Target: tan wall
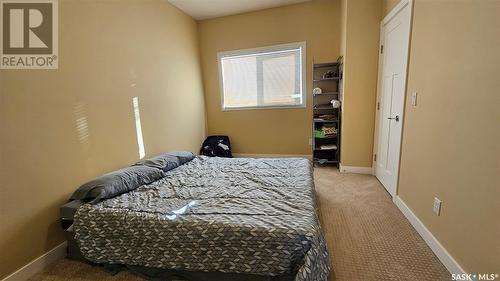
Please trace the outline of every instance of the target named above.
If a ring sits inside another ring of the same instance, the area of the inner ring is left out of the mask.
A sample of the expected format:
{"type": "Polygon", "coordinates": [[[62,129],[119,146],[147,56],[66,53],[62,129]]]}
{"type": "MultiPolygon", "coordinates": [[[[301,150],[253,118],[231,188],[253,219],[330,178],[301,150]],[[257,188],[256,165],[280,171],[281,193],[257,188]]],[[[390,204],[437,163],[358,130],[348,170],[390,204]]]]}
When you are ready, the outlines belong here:
{"type": "Polygon", "coordinates": [[[499,93],[500,85],[500,19],[500,1],[435,1],[417,0],[414,4],[414,13],[410,55],[409,73],[398,194],[464,269],[469,272],[490,273],[500,273],[500,144],[500,97],[499,93]],[[441,216],[432,214],[433,199],[437,195],[443,202],[441,216]],[[418,91],[418,107],[411,107],[409,96],[412,91],[418,91]]]}
{"type": "Polygon", "coordinates": [[[137,95],[139,99],[146,154],[148,156],[175,149],[197,151],[205,133],[205,117],[199,60],[196,22],[162,0],[152,1],[66,1],[59,1],[59,70],[9,70],[0,72],[1,181],[0,194],[0,279],[62,242],[63,235],[58,222],[58,209],[78,185],[98,175],[133,163],[139,159],[131,98],[137,95]],[[86,116],[88,123],[88,137],[84,131],[77,132],[77,117],[86,116]]]}
{"type": "Polygon", "coordinates": [[[340,52],[343,57],[344,61],[344,69],[345,67],[345,61],[346,47],[347,27],[347,0],[340,0],[340,48],[340,52]]]}
{"type": "Polygon", "coordinates": [[[203,21],[199,22],[200,47],[201,51],[209,134],[226,134],[230,136],[234,152],[238,153],[271,154],[311,154],[311,148],[308,141],[311,136],[311,104],[312,100],[311,69],[313,58],[318,62],[335,61],[339,54],[339,2],[331,0],[314,0],[310,2],[203,21]],[[300,41],[306,41],[307,61],[307,108],[298,109],[221,111],[220,93],[217,60],[217,52],[273,45],[300,41]]]}
{"type": "Polygon", "coordinates": [[[382,18],[386,16],[400,1],[401,0],[383,0],[382,11],[382,18]]]}
{"type": "Polygon", "coordinates": [[[345,21],[342,25],[341,38],[341,50],[344,50],[344,90],[342,120],[342,137],[341,164],[347,166],[372,167],[373,134],[374,130],[375,106],[377,86],[378,64],[379,25],[381,16],[382,0],[348,0],[341,3],[342,13],[341,18],[345,21]]]}

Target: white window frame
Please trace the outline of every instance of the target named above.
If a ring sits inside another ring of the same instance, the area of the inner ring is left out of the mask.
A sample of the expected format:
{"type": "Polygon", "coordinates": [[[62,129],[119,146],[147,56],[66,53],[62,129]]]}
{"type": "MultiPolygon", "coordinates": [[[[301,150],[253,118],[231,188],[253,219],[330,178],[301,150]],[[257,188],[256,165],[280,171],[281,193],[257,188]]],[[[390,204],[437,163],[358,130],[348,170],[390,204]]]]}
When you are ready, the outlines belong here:
{"type": "Polygon", "coordinates": [[[217,53],[219,82],[219,89],[221,101],[221,110],[224,111],[248,110],[275,109],[305,108],[307,99],[306,90],[306,41],[298,42],[277,45],[254,48],[219,52],[217,53]],[[288,105],[278,106],[274,105],[270,106],[257,106],[235,107],[224,107],[224,90],[222,64],[222,59],[225,57],[249,55],[263,53],[293,50],[294,49],[300,49],[300,68],[301,77],[300,81],[301,85],[301,89],[302,103],[298,105],[288,105]]]}

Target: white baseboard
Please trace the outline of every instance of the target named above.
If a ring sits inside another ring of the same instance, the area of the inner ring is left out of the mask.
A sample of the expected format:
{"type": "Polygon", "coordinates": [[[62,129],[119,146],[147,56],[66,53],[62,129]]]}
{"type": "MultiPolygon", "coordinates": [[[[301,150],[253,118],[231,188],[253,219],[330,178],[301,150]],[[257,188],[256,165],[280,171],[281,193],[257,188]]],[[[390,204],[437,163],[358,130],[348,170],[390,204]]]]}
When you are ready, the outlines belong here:
{"type": "Polygon", "coordinates": [[[237,158],[301,158],[312,159],[312,155],[307,155],[309,154],[304,155],[296,154],[298,155],[290,154],[245,154],[233,153],[233,156],[237,158]]]}
{"type": "Polygon", "coordinates": [[[22,281],[27,280],[31,277],[37,273],[42,271],[49,265],[60,259],[64,258],[67,253],[67,242],[64,242],[37,258],[2,280],[3,281],[22,281]]]}
{"type": "Polygon", "coordinates": [[[366,174],[373,175],[373,168],[371,167],[363,167],[349,166],[345,166],[341,164],[339,166],[339,171],[342,173],[347,173],[366,174]]]}
{"type": "Polygon", "coordinates": [[[393,201],[409,221],[415,229],[424,240],[438,258],[448,270],[452,274],[464,274],[466,273],[463,269],[457,262],[442,245],[425,226],[420,220],[405,203],[399,196],[395,196],[393,201]]]}

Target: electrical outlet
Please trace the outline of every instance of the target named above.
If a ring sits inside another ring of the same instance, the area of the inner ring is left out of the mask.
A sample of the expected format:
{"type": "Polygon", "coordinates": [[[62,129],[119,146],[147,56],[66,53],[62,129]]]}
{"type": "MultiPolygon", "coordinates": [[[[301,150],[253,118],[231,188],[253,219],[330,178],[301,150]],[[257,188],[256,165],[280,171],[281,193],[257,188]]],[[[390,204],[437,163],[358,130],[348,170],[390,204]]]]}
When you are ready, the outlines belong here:
{"type": "Polygon", "coordinates": [[[417,92],[412,92],[411,99],[412,106],[415,106],[413,107],[417,106],[417,92]]]}
{"type": "Polygon", "coordinates": [[[440,214],[440,212],[442,201],[436,197],[434,198],[433,211],[434,213],[439,216],[440,214]]]}

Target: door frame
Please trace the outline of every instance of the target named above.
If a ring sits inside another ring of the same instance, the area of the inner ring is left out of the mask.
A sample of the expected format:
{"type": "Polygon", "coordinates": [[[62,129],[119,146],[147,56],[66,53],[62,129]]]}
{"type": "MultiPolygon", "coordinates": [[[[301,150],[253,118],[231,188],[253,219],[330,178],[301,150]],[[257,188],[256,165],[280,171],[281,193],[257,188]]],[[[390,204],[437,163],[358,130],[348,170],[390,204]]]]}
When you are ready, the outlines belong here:
{"type": "Polygon", "coordinates": [[[409,30],[408,35],[408,48],[406,51],[406,57],[404,69],[404,90],[402,114],[401,118],[402,120],[402,128],[400,137],[400,146],[398,149],[399,155],[397,159],[395,175],[396,175],[396,189],[395,194],[391,194],[393,201],[396,199],[398,193],[399,179],[399,174],[401,158],[402,139],[404,131],[405,110],[406,104],[409,59],[411,44],[412,25],[413,17],[413,0],[401,0],[384,18],[380,23],[379,54],[378,63],[377,92],[375,108],[375,125],[373,145],[373,153],[372,160],[373,174],[376,175],[376,164],[375,156],[378,151],[379,127],[380,110],[378,105],[381,99],[382,93],[382,86],[384,54],[381,50],[385,39],[384,26],[391,20],[403,9],[407,7],[409,8],[408,18],[407,18],[409,30]]]}

